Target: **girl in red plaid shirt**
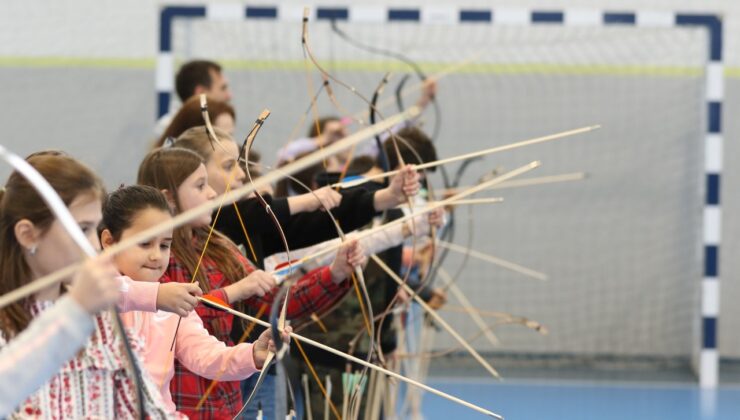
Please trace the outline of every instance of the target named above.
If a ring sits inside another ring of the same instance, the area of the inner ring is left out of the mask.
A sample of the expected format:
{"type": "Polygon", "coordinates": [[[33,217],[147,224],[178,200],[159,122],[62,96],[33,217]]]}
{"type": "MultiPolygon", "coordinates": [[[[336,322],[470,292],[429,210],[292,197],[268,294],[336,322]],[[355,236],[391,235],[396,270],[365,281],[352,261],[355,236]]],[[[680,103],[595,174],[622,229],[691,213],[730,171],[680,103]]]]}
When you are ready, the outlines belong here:
{"type": "MultiPolygon", "coordinates": [[[[242,255],[236,245],[220,233],[210,230],[211,216],[206,215],[186,226],[175,229],[169,266],[160,282],[198,282],[203,291],[242,310],[253,313],[268,313],[277,289],[275,279],[264,271],[258,270],[242,255]]],[[[146,156],[139,169],[138,183],[155,187],[163,192],[176,213],[186,211],[216,197],[216,193],[208,184],[207,171],[200,156],[189,150],[177,148],[161,148],[153,151],[146,156]]],[[[353,241],[341,248],[331,266],[324,266],[304,274],[291,288],[287,316],[293,319],[306,317],[314,313],[320,314],[337,303],[345,296],[351,285],[347,279],[353,271],[353,267],[365,263],[364,253],[358,243],[353,241]]],[[[232,418],[241,408],[242,397],[238,381],[219,382],[202,405],[195,410],[211,381],[191,372],[176,361],[175,375],[170,384],[171,393],[178,410],[193,418],[232,418]]],[[[196,310],[210,333],[229,345],[233,345],[230,335],[234,321],[233,315],[199,305],[196,310]]]]}

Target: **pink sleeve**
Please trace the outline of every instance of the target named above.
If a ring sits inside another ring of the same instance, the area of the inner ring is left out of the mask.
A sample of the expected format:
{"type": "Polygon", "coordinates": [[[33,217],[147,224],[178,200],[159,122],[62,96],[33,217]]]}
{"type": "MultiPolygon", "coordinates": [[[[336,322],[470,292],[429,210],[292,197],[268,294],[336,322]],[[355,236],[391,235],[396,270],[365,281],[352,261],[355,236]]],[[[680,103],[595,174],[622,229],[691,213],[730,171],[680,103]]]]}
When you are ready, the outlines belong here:
{"type": "Polygon", "coordinates": [[[157,312],[156,306],[159,283],[155,282],[135,281],[126,276],[121,276],[117,278],[120,282],[121,297],[117,305],[121,312],[137,311],[150,312],[157,312]]]}
{"type": "Polygon", "coordinates": [[[208,379],[218,379],[226,381],[234,381],[244,379],[259,371],[254,364],[252,343],[243,343],[235,346],[229,347],[211,335],[205,328],[202,321],[193,310],[187,317],[183,318],[178,332],[175,353],[178,361],[191,371],[208,379]]]}

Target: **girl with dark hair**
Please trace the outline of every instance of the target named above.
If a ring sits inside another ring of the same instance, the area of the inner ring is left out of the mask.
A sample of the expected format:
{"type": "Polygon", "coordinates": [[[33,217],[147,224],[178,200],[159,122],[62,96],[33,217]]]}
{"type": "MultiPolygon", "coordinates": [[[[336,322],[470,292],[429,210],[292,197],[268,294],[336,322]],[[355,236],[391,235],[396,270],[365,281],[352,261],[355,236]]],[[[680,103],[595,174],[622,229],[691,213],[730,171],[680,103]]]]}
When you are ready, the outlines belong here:
{"type": "MultiPolygon", "coordinates": [[[[124,323],[143,338],[146,344],[142,354],[146,368],[160,388],[164,402],[172,415],[177,410],[170,393],[170,381],[175,374],[174,359],[193,372],[207,378],[219,377],[224,380],[241,380],[261,369],[269,350],[274,352],[274,345],[271,340],[271,331],[267,330],[253,343],[244,343],[230,348],[209,334],[195,311],[182,318],[167,312],[148,313],[144,312],[131,312],[124,314],[124,323]]],[[[170,207],[162,193],[153,187],[137,185],[122,188],[109,195],[103,209],[103,227],[100,240],[105,249],[118,242],[161,223],[165,223],[172,218],[170,207]]],[[[148,282],[156,284],[167,268],[170,257],[170,249],[172,242],[172,230],[128,250],[118,253],[113,259],[121,273],[137,281],[148,282]]]]}

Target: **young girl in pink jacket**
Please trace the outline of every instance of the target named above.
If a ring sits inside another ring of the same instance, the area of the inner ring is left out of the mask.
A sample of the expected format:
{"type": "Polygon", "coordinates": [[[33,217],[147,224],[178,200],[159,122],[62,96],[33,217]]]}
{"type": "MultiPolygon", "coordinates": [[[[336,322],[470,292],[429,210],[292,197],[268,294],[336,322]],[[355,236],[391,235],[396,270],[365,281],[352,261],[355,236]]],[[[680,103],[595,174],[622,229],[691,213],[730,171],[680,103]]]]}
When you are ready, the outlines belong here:
{"type": "MultiPolygon", "coordinates": [[[[253,343],[243,343],[230,348],[207,332],[195,311],[190,312],[182,318],[173,313],[160,311],[154,313],[133,311],[122,315],[124,323],[144,339],[143,359],[146,369],[159,388],[166,406],[173,413],[177,412],[170,393],[170,382],[174,375],[174,363],[175,359],[192,371],[206,378],[226,380],[240,380],[248,377],[261,369],[268,352],[274,348],[271,338],[271,331],[267,330],[253,343]]],[[[161,192],[152,187],[136,185],[121,188],[108,196],[103,208],[103,220],[101,232],[101,243],[105,248],[158,224],[169,221],[172,217],[168,202],[161,192]]],[[[117,254],[114,258],[115,265],[122,274],[136,281],[156,284],[167,268],[169,260],[172,241],[172,230],[151,240],[117,254]]]]}

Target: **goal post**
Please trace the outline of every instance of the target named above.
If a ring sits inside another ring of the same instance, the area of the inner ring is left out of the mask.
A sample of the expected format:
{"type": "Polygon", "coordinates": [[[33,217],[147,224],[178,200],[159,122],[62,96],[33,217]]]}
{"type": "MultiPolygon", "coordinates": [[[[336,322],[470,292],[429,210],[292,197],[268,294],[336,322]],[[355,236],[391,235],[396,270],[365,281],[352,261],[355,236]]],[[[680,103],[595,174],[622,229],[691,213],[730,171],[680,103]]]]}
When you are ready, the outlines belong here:
{"type": "MultiPolygon", "coordinates": [[[[554,87],[534,77],[511,78],[511,83],[538,83],[530,92],[539,89],[535,97],[544,100],[573,86],[569,80],[558,80],[561,71],[586,72],[579,59],[590,64],[590,69],[608,65],[615,73],[628,74],[640,59],[659,64],[675,58],[669,54],[662,56],[662,45],[668,45],[670,38],[664,32],[653,37],[653,30],[699,30],[706,40],[701,57],[691,57],[701,63],[700,86],[688,86],[685,92],[701,96],[693,99],[701,106],[696,111],[698,126],[694,140],[703,154],[703,162],[696,163],[703,179],[696,189],[703,197],[697,223],[694,248],[700,256],[696,258],[699,276],[685,290],[696,290],[688,310],[694,324],[681,327],[692,329],[693,349],[687,350],[702,387],[717,387],[719,370],[718,331],[720,288],[719,258],[721,239],[721,180],[723,165],[722,105],[724,97],[723,66],[723,24],[721,16],[715,14],[644,11],[491,9],[438,5],[418,8],[369,5],[313,7],[311,18],[328,33],[328,21],[334,20],[346,26],[356,24],[364,33],[388,25],[390,34],[376,34],[381,42],[394,42],[382,37],[405,36],[410,25],[418,25],[428,37],[428,47],[405,40],[406,45],[413,45],[424,63],[437,62],[441,69],[449,57],[435,57],[433,47],[437,44],[456,60],[464,60],[471,55],[452,49],[451,30],[470,37],[470,52],[474,51],[473,45],[488,45],[481,28],[503,29],[491,44],[487,64],[472,65],[489,76],[478,76],[472,68],[469,83],[456,81],[467,87],[482,83],[499,93],[512,89],[496,78],[515,69],[537,75],[557,67],[550,78],[560,85],[554,87]],[[635,63],[619,63],[626,55],[606,51],[599,60],[592,62],[589,54],[597,54],[631,30],[638,34],[630,46],[619,44],[619,48],[633,48],[644,40],[658,39],[664,44],[644,46],[648,52],[635,58],[635,63]],[[565,35],[561,38],[554,36],[553,28],[563,28],[565,35]],[[545,62],[533,62],[530,57],[546,57],[545,62]],[[530,27],[532,36],[520,38],[530,27]],[[604,36],[593,36],[603,30],[604,36]]],[[[174,102],[174,75],[179,61],[188,58],[186,53],[178,52],[178,42],[187,39],[186,35],[178,34],[177,25],[186,22],[211,22],[224,28],[226,38],[230,31],[242,35],[233,25],[246,22],[263,29],[268,24],[299,28],[304,9],[293,5],[252,5],[219,3],[206,5],[166,5],[160,11],[158,52],[156,66],[157,117],[166,114],[174,102]]],[[[375,75],[363,79],[361,63],[373,61],[368,55],[347,52],[338,40],[332,43],[332,53],[340,57],[360,57],[354,70],[350,64],[338,64],[336,68],[364,88],[376,85],[375,75]]],[[[210,34],[209,41],[189,40],[193,53],[199,57],[237,61],[242,49],[215,45],[219,35],[210,34]],[[204,57],[210,50],[200,47],[208,41],[218,53],[204,57]]],[[[529,105],[512,96],[505,114],[511,121],[521,119],[524,126],[529,105]]],[[[277,41],[260,52],[274,62],[296,60],[295,47],[284,55],[276,49],[277,41]]],[[[472,138],[491,132],[491,127],[472,128],[461,123],[460,135],[472,138]]],[[[305,80],[301,68],[291,63],[280,69],[300,80],[305,80]]],[[[272,36],[283,36],[280,27],[275,31],[257,35],[251,39],[263,41],[272,36]]],[[[539,257],[533,261],[557,270],[556,262],[539,257]]],[[[527,131],[522,128],[500,133],[514,136],[527,131]]],[[[289,112],[302,113],[306,105],[300,104],[289,112]]],[[[626,262],[640,264],[649,261],[636,258],[626,262]]],[[[285,34],[298,40],[296,30],[285,34]]],[[[322,59],[331,61],[338,58],[325,54],[322,59]]],[[[602,131],[622,129],[606,125],[602,131]]],[[[626,303],[631,295],[625,294],[621,298],[626,303]]],[[[695,135],[693,130],[682,135],[695,135]]],[[[485,103],[475,109],[485,109],[485,103]]],[[[255,95],[267,94],[256,90],[255,95]]]]}

